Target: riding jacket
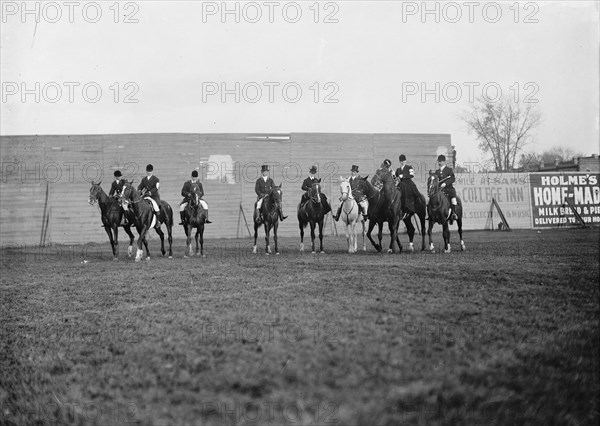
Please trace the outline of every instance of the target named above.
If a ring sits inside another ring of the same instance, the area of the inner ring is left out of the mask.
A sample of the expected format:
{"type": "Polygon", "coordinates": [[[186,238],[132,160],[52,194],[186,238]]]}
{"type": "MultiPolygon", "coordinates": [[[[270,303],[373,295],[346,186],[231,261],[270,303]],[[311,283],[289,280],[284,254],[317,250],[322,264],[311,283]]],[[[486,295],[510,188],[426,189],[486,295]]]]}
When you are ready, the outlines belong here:
{"type": "Polygon", "coordinates": [[[269,177],[265,180],[262,176],[256,181],[255,187],[255,191],[259,199],[269,194],[269,193],[275,185],[273,180],[269,177]]]}
{"type": "Polygon", "coordinates": [[[118,193],[122,192],[123,187],[125,183],[125,181],[124,179],[120,179],[117,183],[117,181],[113,181],[111,185],[111,188],[108,195],[111,196],[112,196],[116,193],[118,193]]]}
{"type": "Polygon", "coordinates": [[[190,179],[184,183],[184,184],[181,191],[181,195],[185,198],[188,198],[193,196],[194,192],[198,194],[201,199],[204,195],[202,183],[198,181],[194,182],[193,183],[190,179]]]}
{"type": "Polygon", "coordinates": [[[455,176],[453,171],[449,166],[444,166],[444,168],[436,171],[438,178],[440,186],[444,183],[446,187],[442,188],[442,192],[446,193],[449,198],[456,198],[456,193],[455,188],[452,186],[455,181],[455,176]]]}
{"type": "Polygon", "coordinates": [[[149,179],[147,176],[142,179],[138,187],[138,191],[146,190],[145,196],[149,196],[159,203],[160,199],[158,192],[157,184],[159,183],[159,178],[153,175],[149,179]]]}

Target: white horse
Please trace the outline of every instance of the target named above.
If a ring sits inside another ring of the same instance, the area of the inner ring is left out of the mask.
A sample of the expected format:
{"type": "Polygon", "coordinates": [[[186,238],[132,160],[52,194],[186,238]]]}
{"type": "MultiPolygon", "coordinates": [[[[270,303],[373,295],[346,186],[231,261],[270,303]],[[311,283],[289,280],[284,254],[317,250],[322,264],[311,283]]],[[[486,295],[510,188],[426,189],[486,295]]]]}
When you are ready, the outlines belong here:
{"type": "Polygon", "coordinates": [[[345,224],[346,232],[346,236],[348,243],[348,253],[356,253],[358,250],[356,226],[358,222],[362,225],[363,251],[366,251],[365,238],[365,225],[362,214],[360,214],[358,203],[357,203],[352,194],[351,187],[348,179],[340,176],[340,187],[342,206],[342,210],[340,216],[340,220],[345,224]]]}

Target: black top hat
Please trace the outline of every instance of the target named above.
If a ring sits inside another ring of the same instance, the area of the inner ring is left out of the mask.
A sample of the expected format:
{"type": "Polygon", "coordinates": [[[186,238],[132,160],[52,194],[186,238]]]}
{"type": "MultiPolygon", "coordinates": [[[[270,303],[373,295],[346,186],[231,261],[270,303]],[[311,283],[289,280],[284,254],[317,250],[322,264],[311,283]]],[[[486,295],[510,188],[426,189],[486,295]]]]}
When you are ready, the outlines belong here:
{"type": "Polygon", "coordinates": [[[119,171],[121,170],[116,170],[114,173],[114,177],[121,177],[122,175],[123,174],[119,171]]]}
{"type": "Polygon", "coordinates": [[[406,156],[403,154],[402,153],[399,157],[399,161],[406,161],[406,156]]]}
{"type": "Polygon", "coordinates": [[[148,164],[146,167],[146,171],[149,172],[153,171],[153,166],[152,164],[148,164]]]}
{"type": "Polygon", "coordinates": [[[312,174],[316,174],[317,172],[317,167],[313,165],[313,166],[310,167],[309,172],[312,174]]]}
{"type": "Polygon", "coordinates": [[[351,172],[359,172],[359,169],[357,165],[352,165],[351,170],[351,172]]]}
{"type": "Polygon", "coordinates": [[[191,174],[192,177],[198,177],[198,172],[197,170],[193,170],[191,174]]]}
{"type": "Polygon", "coordinates": [[[267,165],[262,165],[261,170],[261,172],[269,171],[269,166],[267,165]]]}
{"type": "Polygon", "coordinates": [[[385,159],[383,163],[384,166],[386,167],[390,167],[391,165],[391,161],[389,159],[385,159]]]}
{"type": "Polygon", "coordinates": [[[437,157],[437,161],[439,161],[437,162],[444,161],[445,163],[446,159],[445,155],[441,154],[437,157]]]}

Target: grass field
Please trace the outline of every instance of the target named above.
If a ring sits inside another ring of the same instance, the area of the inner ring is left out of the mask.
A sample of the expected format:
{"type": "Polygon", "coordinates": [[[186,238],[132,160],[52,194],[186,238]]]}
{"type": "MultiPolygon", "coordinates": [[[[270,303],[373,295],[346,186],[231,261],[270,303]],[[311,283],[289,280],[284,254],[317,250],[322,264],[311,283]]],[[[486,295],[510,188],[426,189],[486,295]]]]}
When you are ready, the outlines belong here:
{"type": "MultiPolygon", "coordinates": [[[[20,249],[2,251],[0,424],[145,424],[158,425],[293,424],[597,424],[599,417],[599,230],[465,232],[466,252],[380,255],[369,246],[367,253],[346,254],[344,238],[326,238],[327,255],[298,254],[298,239],[281,239],[282,256],[251,255],[251,240],[206,241],[207,258],[183,258],[184,242],[176,241],[173,260],[158,257],[158,242],[152,241],[153,259],[134,264],[121,245],[121,261],[112,263],[108,245],[96,246],[83,255],[77,250],[56,246],[45,251],[20,249]]],[[[456,231],[452,230],[453,249],[458,248],[456,231]]],[[[435,235],[437,249],[442,246],[441,234],[435,235]]]]}

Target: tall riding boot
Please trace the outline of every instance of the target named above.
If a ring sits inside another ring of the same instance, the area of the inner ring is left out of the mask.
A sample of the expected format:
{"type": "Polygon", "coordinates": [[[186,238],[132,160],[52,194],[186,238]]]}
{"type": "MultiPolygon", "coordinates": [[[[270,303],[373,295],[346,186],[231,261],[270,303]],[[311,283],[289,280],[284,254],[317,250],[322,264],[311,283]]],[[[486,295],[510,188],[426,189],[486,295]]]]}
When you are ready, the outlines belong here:
{"type": "Polygon", "coordinates": [[[205,210],[205,222],[206,224],[210,224],[213,223],[209,220],[208,215],[208,210],[205,210]]]}
{"type": "Polygon", "coordinates": [[[451,204],[451,210],[452,214],[451,216],[452,220],[456,221],[458,218],[457,214],[456,213],[456,207],[458,206],[451,204]]]}
{"type": "Polygon", "coordinates": [[[184,225],[185,221],[185,213],[182,211],[180,211],[180,215],[181,223],[178,224],[180,225],[184,225]]]}

